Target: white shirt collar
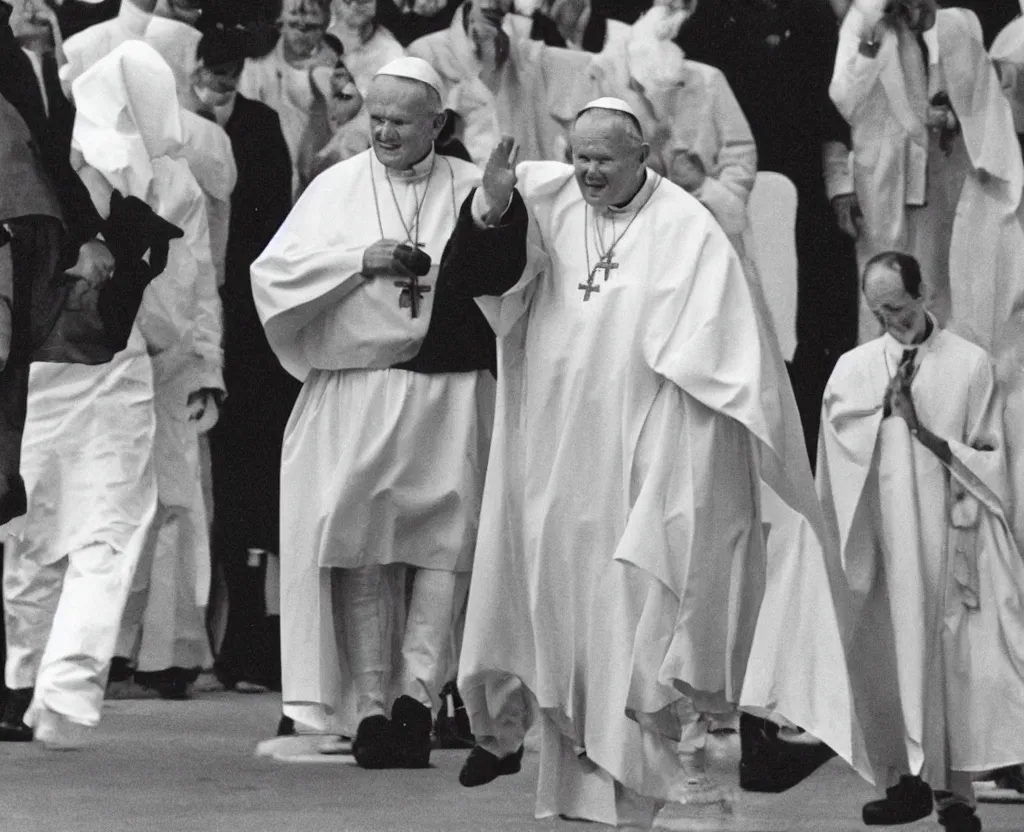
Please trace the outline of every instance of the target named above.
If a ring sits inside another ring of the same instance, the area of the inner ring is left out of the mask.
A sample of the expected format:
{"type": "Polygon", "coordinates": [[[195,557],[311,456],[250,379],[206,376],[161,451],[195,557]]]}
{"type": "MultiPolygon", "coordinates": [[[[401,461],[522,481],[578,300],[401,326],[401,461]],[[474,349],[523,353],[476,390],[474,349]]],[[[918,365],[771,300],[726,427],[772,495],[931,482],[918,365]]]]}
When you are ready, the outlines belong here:
{"type": "Polygon", "coordinates": [[[903,344],[887,332],[882,336],[886,355],[896,367],[906,350],[918,350],[918,357],[916,362],[919,366],[921,357],[934,346],[937,334],[942,331],[936,319],[930,312],[926,312],[932,327],[931,331],[925,340],[917,344],[903,344]]]}

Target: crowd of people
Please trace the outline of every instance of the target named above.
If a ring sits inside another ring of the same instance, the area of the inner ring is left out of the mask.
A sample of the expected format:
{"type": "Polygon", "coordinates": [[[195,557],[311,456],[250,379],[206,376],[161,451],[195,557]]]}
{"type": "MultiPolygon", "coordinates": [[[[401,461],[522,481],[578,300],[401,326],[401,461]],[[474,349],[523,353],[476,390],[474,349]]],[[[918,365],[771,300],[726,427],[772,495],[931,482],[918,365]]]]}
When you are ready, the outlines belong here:
{"type": "Polygon", "coordinates": [[[1024,134],[1024,18],[1019,0],[635,0],[5,0],[0,6],[0,513],[3,534],[4,684],[0,740],[80,748],[100,721],[104,698],[281,691],[280,735],[320,735],[323,754],[349,750],[362,768],[426,768],[436,745],[469,749],[459,782],[472,788],[520,771],[529,729],[541,754],[536,814],[647,828],[671,806],[728,804],[704,762],[710,732],[739,733],[743,789],[783,792],[836,754],[886,794],[863,810],[866,825],[908,823],[933,814],[950,832],[980,832],[972,782],[984,775],[1024,794],[1024,134]],[[796,346],[784,359],[747,207],[760,171],[780,173],[795,186],[796,346]]]}

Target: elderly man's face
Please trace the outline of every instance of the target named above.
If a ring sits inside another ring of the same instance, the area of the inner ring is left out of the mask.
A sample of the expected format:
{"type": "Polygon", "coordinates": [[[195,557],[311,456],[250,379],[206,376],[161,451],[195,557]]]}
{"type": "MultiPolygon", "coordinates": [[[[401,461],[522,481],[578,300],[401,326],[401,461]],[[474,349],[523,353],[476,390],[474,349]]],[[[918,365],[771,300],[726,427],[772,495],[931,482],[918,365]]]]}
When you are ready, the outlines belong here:
{"type": "Polygon", "coordinates": [[[625,204],[637,191],[641,183],[649,147],[630,131],[625,115],[592,109],[580,116],[574,127],[570,142],[575,175],[584,199],[590,205],[600,208],[625,204]]]}
{"type": "Polygon", "coordinates": [[[877,264],[865,275],[864,290],[865,299],[871,311],[887,333],[901,343],[912,344],[926,330],[925,300],[923,296],[915,298],[906,290],[900,272],[887,265],[877,264]]]}
{"type": "Polygon", "coordinates": [[[374,152],[380,162],[387,167],[396,170],[405,170],[427,156],[445,121],[439,97],[430,87],[418,81],[390,76],[376,76],[372,82],[366,99],[371,122],[371,136],[374,152]]]}
{"type": "Polygon", "coordinates": [[[335,16],[346,26],[355,29],[374,21],[377,14],[377,0],[334,0],[332,7],[335,16]]]}

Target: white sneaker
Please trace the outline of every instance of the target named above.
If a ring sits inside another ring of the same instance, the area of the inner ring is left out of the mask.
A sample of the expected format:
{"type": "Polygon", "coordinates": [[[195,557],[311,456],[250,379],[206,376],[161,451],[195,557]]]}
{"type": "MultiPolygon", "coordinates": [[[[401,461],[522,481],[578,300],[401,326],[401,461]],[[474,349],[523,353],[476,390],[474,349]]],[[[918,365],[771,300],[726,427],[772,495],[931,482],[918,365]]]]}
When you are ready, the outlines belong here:
{"type": "Polygon", "coordinates": [[[92,730],[88,727],[74,722],[64,716],[44,707],[40,709],[36,717],[34,734],[35,740],[42,742],[49,750],[74,750],[79,749],[85,745],[92,730]]]}

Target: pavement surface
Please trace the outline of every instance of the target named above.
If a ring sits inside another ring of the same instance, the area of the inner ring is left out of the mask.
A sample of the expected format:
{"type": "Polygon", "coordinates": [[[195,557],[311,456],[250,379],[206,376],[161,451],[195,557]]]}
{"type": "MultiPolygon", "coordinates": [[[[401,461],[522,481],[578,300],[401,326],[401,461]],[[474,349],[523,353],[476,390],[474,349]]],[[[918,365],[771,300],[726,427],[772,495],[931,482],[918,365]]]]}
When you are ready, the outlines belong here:
{"type": "MultiPolygon", "coordinates": [[[[53,752],[36,745],[0,744],[0,832],[548,832],[583,832],[605,828],[593,824],[533,820],[533,795],[538,769],[536,755],[526,754],[523,773],[471,791],[458,786],[457,773],[467,752],[434,752],[430,770],[366,772],[339,756],[318,763],[283,762],[254,754],[258,743],[272,735],[280,711],[275,695],[203,694],[186,703],[155,700],[107,702],[103,723],[88,747],[77,751],[53,752]]],[[[850,832],[867,829],[859,821],[861,803],[874,797],[871,789],[835,760],[793,790],[779,796],[738,793],[732,814],[667,810],[658,827],[665,832],[850,832]]],[[[1024,805],[983,805],[980,810],[986,832],[1024,832],[1024,805]]],[[[716,743],[714,769],[735,785],[736,740],[716,743]]],[[[934,818],[897,829],[942,831],[934,818]]]]}

